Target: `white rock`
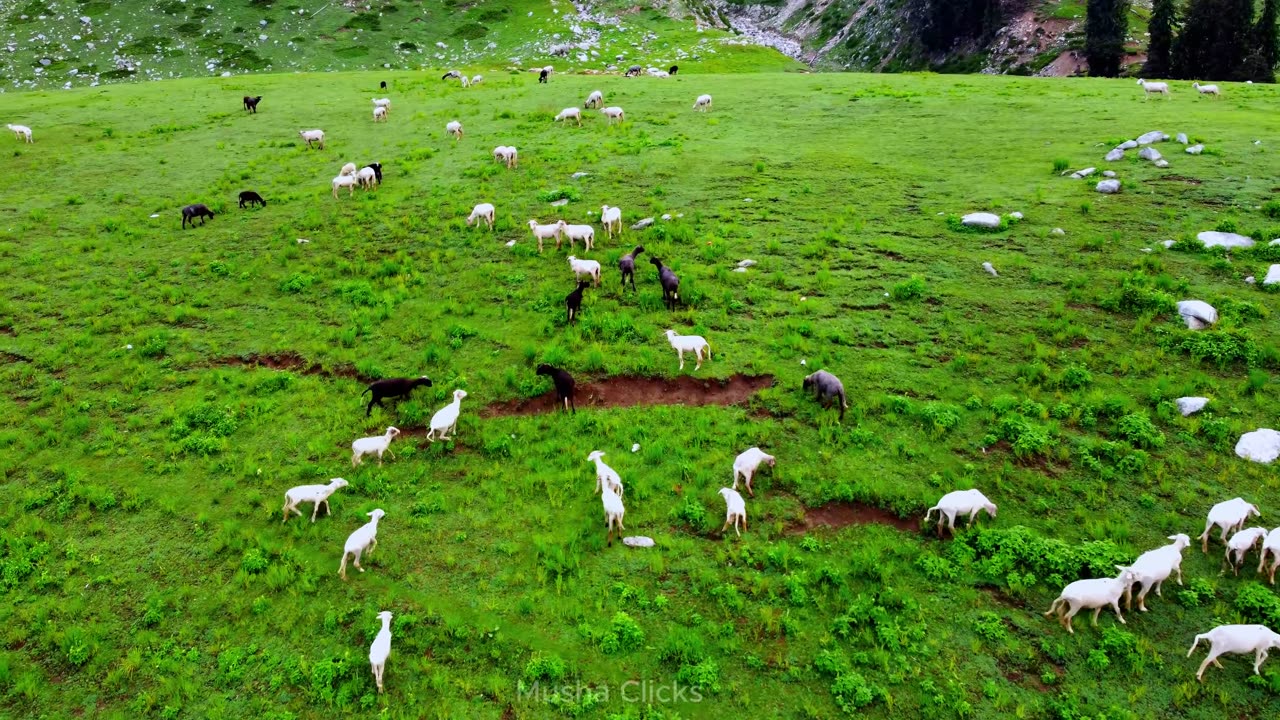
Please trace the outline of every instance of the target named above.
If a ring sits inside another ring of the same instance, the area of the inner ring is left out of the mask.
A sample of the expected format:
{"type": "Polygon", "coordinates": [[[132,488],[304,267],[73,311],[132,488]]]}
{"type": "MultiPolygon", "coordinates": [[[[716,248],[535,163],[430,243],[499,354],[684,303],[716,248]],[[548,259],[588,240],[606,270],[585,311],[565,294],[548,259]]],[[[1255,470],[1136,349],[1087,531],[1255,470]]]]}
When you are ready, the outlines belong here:
{"type": "Polygon", "coordinates": [[[655,543],[653,539],[645,536],[629,536],[622,539],[623,544],[629,547],[647,548],[654,547],[655,543]]]}
{"type": "Polygon", "coordinates": [[[1262,282],[1264,286],[1280,283],[1280,264],[1271,264],[1266,275],[1262,282]]]}
{"type": "Polygon", "coordinates": [[[1082,179],[1087,177],[1091,175],[1096,172],[1096,168],[1092,167],[1088,167],[1080,170],[1073,173],[1071,177],[1075,179],[1082,179]]]}
{"type": "Polygon", "coordinates": [[[745,268],[753,266],[757,264],[755,260],[749,259],[745,259],[736,264],[741,268],[745,268]]]}
{"type": "Polygon", "coordinates": [[[669,214],[663,214],[661,217],[662,220],[667,221],[671,220],[672,216],[669,214]]]}
{"type": "Polygon", "coordinates": [[[1140,251],[1145,253],[1149,253],[1153,252],[1153,249],[1149,247],[1145,247],[1140,249],[1140,251]]]}
{"type": "Polygon", "coordinates": [[[268,25],[268,21],[264,19],[260,20],[259,24],[261,27],[265,27],[268,25]]]}
{"type": "Polygon", "coordinates": [[[1267,244],[1270,246],[1280,246],[1280,238],[1276,239],[1274,239],[1267,244]]]}
{"type": "Polygon", "coordinates": [[[1184,133],[1178,133],[1176,136],[1176,142],[1177,142],[1183,145],[1188,145],[1189,141],[1188,136],[1184,133]]]}
{"type": "Polygon", "coordinates": [[[990,262],[986,262],[982,263],[983,270],[985,270],[994,277],[998,277],[998,274],[996,270],[990,262]]]}
{"type": "Polygon", "coordinates": [[[1247,276],[1243,281],[1247,284],[1251,284],[1251,285],[1256,283],[1256,280],[1254,276],[1247,276]]]}
{"type": "Polygon", "coordinates": [[[649,217],[641,220],[631,226],[631,229],[636,230],[640,230],[648,227],[653,224],[655,218],[649,217]]]}
{"type": "Polygon", "coordinates": [[[1115,171],[1107,170],[1102,173],[1105,178],[1113,178],[1117,177],[1117,173],[1115,171]]]}
{"type": "Polygon", "coordinates": [[[962,224],[970,227],[999,228],[1001,223],[1000,217],[992,213],[984,212],[977,212],[964,215],[961,220],[962,224]]]}
{"type": "Polygon", "coordinates": [[[516,240],[512,239],[514,240],[511,240],[506,243],[506,247],[512,247],[516,244],[516,240]]]}
{"type": "Polygon", "coordinates": [[[1153,144],[1168,139],[1168,136],[1160,131],[1150,131],[1152,132],[1145,133],[1137,138],[1137,145],[1142,146],[1153,144]]]}
{"type": "Polygon", "coordinates": [[[638,443],[634,443],[631,449],[633,453],[637,452],[640,450],[640,446],[638,443]]]}
{"type": "Polygon", "coordinates": [[[1131,149],[1138,147],[1138,142],[1134,140],[1128,140],[1118,145],[1116,149],[1124,150],[1131,149]]]}
{"type": "Polygon", "coordinates": [[[1165,240],[1160,242],[1166,249],[1170,248],[1174,245],[1176,241],[1172,240],[1165,240]]]}
{"type": "Polygon", "coordinates": [[[1066,234],[1065,230],[1061,228],[1054,228],[1050,233],[1057,236],[1065,236],[1066,234]]]}
{"type": "Polygon", "coordinates": [[[1201,144],[1197,144],[1186,148],[1185,151],[1187,154],[1198,155],[1202,153],[1205,147],[1201,144]]]}
{"type": "Polygon", "coordinates": [[[1109,162],[1119,161],[1125,157],[1125,153],[1123,149],[1116,148],[1108,152],[1104,159],[1109,162]]]}
{"type": "Polygon", "coordinates": [[[1188,416],[1202,410],[1209,401],[1209,399],[1204,397],[1183,397],[1176,400],[1177,407],[1183,416],[1188,416]]]}
{"type": "Polygon", "coordinates": [[[1119,192],[1121,188],[1121,185],[1119,181],[1114,179],[1108,179],[1099,182],[1096,187],[1096,192],[1107,194],[1114,194],[1119,192]]]}
{"type": "Polygon", "coordinates": [[[257,38],[261,41],[264,41],[268,39],[268,35],[264,34],[260,34],[257,38]]]}
{"type": "Polygon", "coordinates": [[[221,73],[221,77],[231,77],[233,74],[229,71],[223,71],[225,72],[221,73]]]}
{"type": "Polygon", "coordinates": [[[573,179],[577,179],[591,175],[589,173],[580,171],[572,174],[571,177],[573,179]]]}
{"type": "Polygon", "coordinates": [[[1158,168],[1168,168],[1169,164],[1167,160],[1163,159],[1157,159],[1153,164],[1158,168]]]}
{"type": "Polygon", "coordinates": [[[738,267],[733,269],[733,272],[740,273],[745,273],[747,272],[747,268],[743,267],[738,267]]]}
{"type": "Polygon", "coordinates": [[[1017,211],[1014,212],[1010,213],[1010,217],[1016,220],[1022,220],[1024,217],[1023,213],[1017,211]]]}
{"type": "Polygon", "coordinates": [[[307,244],[311,242],[309,239],[303,238],[297,238],[296,242],[299,244],[307,244]]]}
{"type": "Polygon", "coordinates": [[[562,198],[557,200],[550,203],[553,207],[558,207],[566,205],[570,201],[566,198],[562,198]]]}
{"type": "Polygon", "coordinates": [[[1186,323],[1189,329],[1197,330],[1206,328],[1216,323],[1218,316],[1216,309],[1207,303],[1199,300],[1178,301],[1177,308],[1179,313],[1186,323]]]}
{"type": "Polygon", "coordinates": [[[1219,247],[1233,248],[1240,247],[1250,247],[1254,245],[1254,241],[1251,238],[1234,233],[1221,232],[1215,231],[1206,231],[1198,234],[1197,239],[1203,243],[1206,248],[1219,247]]]}
{"type": "Polygon", "coordinates": [[[1280,433],[1275,430],[1266,428],[1259,429],[1242,435],[1235,448],[1235,452],[1239,457],[1268,465],[1280,456],[1280,433]]]}
{"type": "Polygon", "coordinates": [[[134,349],[133,348],[132,344],[128,344],[124,347],[127,349],[130,350],[134,349]]]}
{"type": "Polygon", "coordinates": [[[1139,155],[1141,159],[1152,161],[1160,160],[1162,157],[1161,153],[1153,147],[1145,147],[1140,150],[1139,155]]]}
{"type": "Polygon", "coordinates": [[[801,359],[799,363],[803,366],[807,366],[807,362],[805,359],[801,359]]]}
{"type": "Polygon", "coordinates": [[[150,218],[157,218],[161,216],[157,213],[155,214],[150,215],[150,218]]]}

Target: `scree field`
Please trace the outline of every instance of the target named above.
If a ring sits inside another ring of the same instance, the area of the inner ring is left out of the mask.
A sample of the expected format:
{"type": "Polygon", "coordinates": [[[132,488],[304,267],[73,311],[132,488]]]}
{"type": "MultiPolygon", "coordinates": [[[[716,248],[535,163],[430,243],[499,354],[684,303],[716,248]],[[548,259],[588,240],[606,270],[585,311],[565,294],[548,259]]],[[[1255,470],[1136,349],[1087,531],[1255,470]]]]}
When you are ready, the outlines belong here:
{"type": "Polygon", "coordinates": [[[1133,82],[980,77],[682,73],[669,79],[516,74],[482,68],[486,81],[466,91],[435,73],[301,74],[174,81],[0,96],[0,118],[34,127],[34,145],[0,137],[0,359],[0,716],[8,718],[842,718],[1264,718],[1280,708],[1280,659],[1252,675],[1252,656],[1228,656],[1195,682],[1204,649],[1185,657],[1194,636],[1222,623],[1280,624],[1280,600],[1251,552],[1235,577],[1215,532],[1205,556],[1198,539],[1211,504],[1240,496],[1258,505],[1268,528],[1280,518],[1280,475],[1232,452],[1242,433],[1276,425],[1277,301],[1261,282],[1280,254],[1275,150],[1280,124],[1273,87],[1226,85],[1218,102],[1175,84],[1172,101],[1145,101],[1133,82]],[[1067,582],[1107,576],[1177,532],[1192,536],[1182,569],[1141,611],[1076,616],[1074,636],[1042,614],[1067,582]],[[592,223],[604,284],[586,291],[580,323],[565,326],[564,296],[574,287],[567,247],[537,252],[528,219],[592,223]],[[999,504],[998,516],[939,540],[922,516],[944,493],[973,486],[999,504]],[[744,534],[720,533],[733,457],[754,445],[778,457],[756,476],[744,534]],[[653,537],[655,548],[608,547],[591,451],[623,476],[626,534],[653,537]],[[1172,164],[1101,160],[1108,148],[1153,129],[1206,145],[1199,157],[1172,141],[1156,145],[1172,164]],[[284,490],[337,477],[350,481],[330,498],[332,513],[280,521],[284,490]],[[386,511],[364,571],[337,577],[343,543],[375,507],[386,511]],[[823,367],[842,377],[850,398],[844,423],[800,390],[803,376],[823,367]],[[361,390],[375,378],[424,375],[435,383],[366,416],[361,390]],[[333,199],[329,182],[345,162],[384,164],[383,186],[333,199]],[[539,362],[566,367],[580,382],[577,414],[555,413],[539,362]],[[587,110],[582,128],[551,119],[596,88],[627,113],[620,125],[587,110]],[[367,660],[382,609],[394,613],[392,652],[379,696],[367,660]],[[467,390],[455,440],[427,442],[428,421],[458,387],[467,390]],[[666,329],[709,338],[713,359],[679,373],[666,329]],[[401,428],[385,462],[350,466],[352,440],[401,428]],[[1061,172],[1093,166],[1118,172],[1123,192],[1106,196],[1061,172]],[[1173,303],[1209,301],[1221,316],[1213,329],[1188,331],[1173,303]],[[1197,232],[1236,231],[1261,241],[1252,249],[1204,251],[1197,232]],[[680,275],[682,307],[665,311],[651,256],[680,275]],[[636,293],[620,291],[616,259],[640,243],[636,293]],[[958,226],[959,214],[996,211],[1008,226],[981,234],[958,226]],[[626,230],[611,240],[597,221],[602,204],[621,206],[626,230]],[[202,201],[217,216],[183,231],[180,207],[202,201]],[[497,205],[494,231],[464,224],[479,202],[497,205]],[[1211,398],[1203,412],[1183,418],[1173,402],[1184,395],[1211,398]],[[391,97],[390,122],[373,124],[371,97],[391,97]],[[493,162],[496,145],[517,146],[518,168],[493,162]],[[325,149],[306,149],[297,132],[322,127],[325,149]],[[240,210],[236,193],[254,189],[267,207],[240,210]],[[242,95],[264,96],[256,116],[241,110],[242,95]],[[701,92],[715,96],[710,114],[690,109],[701,92]],[[443,133],[455,118],[466,130],[460,141],[443,133]]]}

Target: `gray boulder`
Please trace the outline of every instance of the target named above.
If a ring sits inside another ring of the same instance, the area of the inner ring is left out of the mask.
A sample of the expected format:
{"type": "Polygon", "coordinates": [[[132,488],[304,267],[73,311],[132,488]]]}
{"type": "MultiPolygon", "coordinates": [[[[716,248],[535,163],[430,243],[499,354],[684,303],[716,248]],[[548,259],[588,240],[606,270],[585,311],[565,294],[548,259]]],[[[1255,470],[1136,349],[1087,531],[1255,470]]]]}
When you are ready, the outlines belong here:
{"type": "Polygon", "coordinates": [[[641,220],[631,226],[631,229],[636,230],[641,230],[648,227],[654,223],[654,218],[650,217],[641,220]]]}
{"type": "Polygon", "coordinates": [[[961,219],[961,223],[966,226],[993,229],[998,229],[1001,224],[1001,220],[999,216],[992,213],[983,212],[965,214],[961,219]]]}
{"type": "Polygon", "coordinates": [[[1201,144],[1197,144],[1186,148],[1185,151],[1188,154],[1194,155],[1198,155],[1202,153],[1205,147],[1201,144]]]}
{"type": "Polygon", "coordinates": [[[1138,137],[1136,141],[1139,146],[1143,146],[1164,141],[1169,137],[1160,131],[1151,131],[1138,137]]]}
{"type": "Polygon", "coordinates": [[[1183,397],[1176,400],[1177,407],[1183,416],[1188,416],[1202,410],[1209,403],[1209,398],[1199,397],[1183,397]]]}
{"type": "Polygon", "coordinates": [[[1218,316],[1216,309],[1207,303],[1199,300],[1178,301],[1177,310],[1189,329],[1196,330],[1204,329],[1216,323],[1218,316]]]}
{"type": "Polygon", "coordinates": [[[1099,182],[1096,187],[1096,192],[1107,194],[1114,194],[1119,192],[1121,188],[1121,184],[1120,181],[1113,179],[1108,179],[1099,182]]]}
{"type": "Polygon", "coordinates": [[[1235,448],[1236,455],[1241,458],[1265,464],[1270,464],[1280,456],[1280,433],[1273,429],[1262,428],[1242,435],[1235,448]]]}
{"type": "Polygon", "coordinates": [[[1139,158],[1150,161],[1156,161],[1162,159],[1162,155],[1159,151],[1152,147],[1143,147],[1139,153],[1139,158]]]}
{"type": "Polygon", "coordinates": [[[1117,173],[1115,171],[1107,170],[1102,173],[1105,178],[1113,178],[1117,177],[1117,173]]]}
{"type": "Polygon", "coordinates": [[[1073,173],[1071,177],[1075,179],[1082,179],[1088,177],[1096,172],[1096,168],[1092,167],[1088,167],[1080,170],[1073,173]]]}
{"type": "Polygon", "coordinates": [[[1262,282],[1264,286],[1280,283],[1280,264],[1271,264],[1267,273],[1262,282]]]}
{"type": "Polygon", "coordinates": [[[645,548],[654,547],[655,543],[653,539],[646,536],[629,536],[622,539],[623,544],[629,547],[634,547],[645,548]]]}
{"type": "Polygon", "coordinates": [[[1206,231],[1198,234],[1197,238],[1206,248],[1219,247],[1234,248],[1238,247],[1245,248],[1254,246],[1254,242],[1251,238],[1234,233],[1211,231],[1206,231]]]}
{"type": "Polygon", "coordinates": [[[1184,133],[1178,133],[1176,136],[1176,142],[1177,142],[1183,145],[1188,145],[1189,141],[1188,136],[1184,133]]]}
{"type": "Polygon", "coordinates": [[[1125,157],[1125,153],[1123,149],[1117,148],[1108,152],[1104,159],[1109,162],[1119,161],[1125,157]]]}
{"type": "Polygon", "coordinates": [[[1169,164],[1167,160],[1163,159],[1155,160],[1153,164],[1158,168],[1168,168],[1169,164]]]}
{"type": "Polygon", "coordinates": [[[1138,147],[1138,142],[1134,140],[1129,140],[1124,142],[1117,146],[1117,149],[1123,150],[1132,149],[1138,147]]]}

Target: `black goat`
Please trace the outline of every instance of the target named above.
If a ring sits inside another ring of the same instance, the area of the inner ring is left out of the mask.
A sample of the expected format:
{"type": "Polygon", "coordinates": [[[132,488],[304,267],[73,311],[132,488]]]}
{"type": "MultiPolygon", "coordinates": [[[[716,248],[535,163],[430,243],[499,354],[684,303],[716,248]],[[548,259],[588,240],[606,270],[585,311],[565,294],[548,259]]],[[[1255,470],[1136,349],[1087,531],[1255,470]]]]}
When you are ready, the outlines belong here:
{"type": "Polygon", "coordinates": [[[252,97],[244,95],[243,100],[244,109],[252,113],[256,114],[256,109],[258,104],[262,98],[262,96],[252,97]]]}
{"type": "Polygon", "coordinates": [[[386,81],[381,81],[380,85],[380,89],[384,90],[387,89],[387,85],[386,81]]]}
{"type": "Polygon", "coordinates": [[[674,76],[677,74],[679,69],[677,65],[672,65],[668,71],[669,75],[674,76]]]}
{"type": "Polygon", "coordinates": [[[371,399],[366,410],[366,418],[370,415],[372,408],[375,404],[382,408],[381,399],[407,397],[415,387],[422,386],[431,387],[433,383],[428,377],[422,376],[418,378],[392,378],[375,381],[368,386],[365,391],[361,393],[362,398],[365,393],[372,393],[371,399]]]}
{"type": "Polygon", "coordinates": [[[635,271],[634,263],[637,256],[644,252],[643,246],[638,246],[630,253],[623,256],[618,260],[618,264],[622,277],[622,287],[625,289],[628,278],[630,278],[632,290],[636,290],[634,277],[635,271]]]}
{"type": "Polygon", "coordinates": [[[451,70],[443,75],[441,79],[444,80],[452,79],[456,79],[461,77],[461,73],[456,70],[451,70]]]}
{"type": "Polygon", "coordinates": [[[576,289],[567,295],[565,299],[567,311],[567,323],[572,324],[580,313],[580,309],[584,290],[591,285],[590,281],[579,281],[576,289]]]}
{"type": "Polygon", "coordinates": [[[624,77],[631,77],[638,76],[642,71],[642,67],[639,65],[631,65],[624,74],[624,77]]]}
{"type": "Polygon", "coordinates": [[[651,257],[649,262],[655,266],[658,271],[659,280],[662,287],[664,305],[669,310],[674,311],[676,303],[679,301],[678,295],[679,279],[671,269],[663,265],[659,259],[655,257],[651,257]]]}
{"type": "Polygon", "coordinates": [[[554,382],[558,402],[566,409],[572,408],[572,412],[576,415],[576,406],[574,402],[575,382],[570,374],[565,371],[546,364],[540,364],[536,370],[536,374],[542,376],[550,376],[554,382]]]}
{"type": "Polygon", "coordinates": [[[247,203],[252,206],[256,204],[265,207],[267,204],[265,200],[255,191],[243,191],[239,193],[239,208],[245,208],[247,203]]]}
{"type": "Polygon", "coordinates": [[[375,162],[365,165],[370,169],[374,170],[377,184],[381,185],[383,177],[382,174],[382,167],[380,163],[375,162]]]}
{"type": "Polygon", "coordinates": [[[193,204],[187,206],[182,209],[182,227],[184,230],[189,221],[194,227],[194,218],[201,218],[201,225],[205,224],[205,219],[215,217],[214,213],[204,204],[193,204]]]}
{"type": "Polygon", "coordinates": [[[540,71],[539,76],[539,83],[547,83],[548,81],[549,72],[545,68],[540,71]]]}

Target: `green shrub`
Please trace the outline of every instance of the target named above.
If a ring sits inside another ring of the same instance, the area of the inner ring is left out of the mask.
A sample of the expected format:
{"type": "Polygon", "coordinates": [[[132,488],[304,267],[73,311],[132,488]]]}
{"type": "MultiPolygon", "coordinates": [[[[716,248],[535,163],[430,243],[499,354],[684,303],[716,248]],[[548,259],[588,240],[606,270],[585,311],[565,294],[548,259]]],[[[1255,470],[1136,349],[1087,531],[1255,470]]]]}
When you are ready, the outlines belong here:
{"type": "Polygon", "coordinates": [[[683,664],[677,672],[676,680],[693,687],[713,693],[720,692],[718,664],[713,660],[708,658],[696,664],[683,664]]]}
{"type": "Polygon", "coordinates": [[[1280,219],[1280,200],[1269,200],[1262,205],[1262,211],[1265,216],[1274,219],[1280,219]]]}
{"type": "Polygon", "coordinates": [[[892,287],[890,293],[893,300],[900,301],[905,301],[923,298],[926,292],[927,287],[924,279],[918,276],[912,276],[912,277],[896,284],[892,287]]]}
{"type": "Polygon", "coordinates": [[[1165,436],[1144,413],[1132,413],[1121,418],[1117,425],[1117,431],[1125,439],[1135,446],[1150,449],[1157,449],[1163,447],[1165,443],[1165,436]]]}
{"type": "Polygon", "coordinates": [[[566,676],[567,670],[564,660],[557,655],[537,653],[526,664],[524,672],[525,679],[535,682],[545,680],[553,683],[558,682],[566,676]]]}
{"type": "Polygon", "coordinates": [[[548,203],[563,199],[567,199],[571,201],[580,201],[581,195],[578,189],[571,186],[567,186],[539,192],[537,196],[540,201],[548,203]]]}
{"type": "Polygon", "coordinates": [[[1172,313],[1176,311],[1176,303],[1171,295],[1158,287],[1153,279],[1139,270],[1122,278],[1119,291],[1113,295],[1103,300],[1100,304],[1103,308],[1112,311],[1138,315],[1149,312],[1172,313]]]}
{"type": "Polygon", "coordinates": [[[1070,161],[1065,158],[1056,158],[1053,162],[1053,174],[1060,175],[1070,168],[1070,161]]]}
{"type": "Polygon", "coordinates": [[[1234,602],[1234,606],[1246,620],[1271,627],[1280,627],[1280,599],[1272,590],[1258,582],[1250,581],[1238,592],[1234,602]]]}
{"type": "Polygon", "coordinates": [[[1078,364],[1074,364],[1066,369],[1059,380],[1058,385],[1062,388],[1068,390],[1077,390],[1085,388],[1092,384],[1093,380],[1091,374],[1086,366],[1078,364]]]}
{"type": "Polygon", "coordinates": [[[644,633],[636,621],[627,614],[620,611],[615,614],[611,624],[611,629],[601,637],[601,651],[607,654],[611,654],[630,651],[638,648],[644,643],[644,633]]]}
{"type": "Polygon", "coordinates": [[[692,497],[686,497],[681,504],[672,511],[672,517],[687,524],[691,530],[698,534],[706,531],[708,515],[705,506],[692,497]]]}
{"type": "Polygon", "coordinates": [[[859,710],[873,703],[879,697],[884,696],[884,691],[877,687],[868,683],[863,676],[856,672],[851,671],[837,675],[830,688],[836,703],[847,715],[860,715],[859,710]]]}

